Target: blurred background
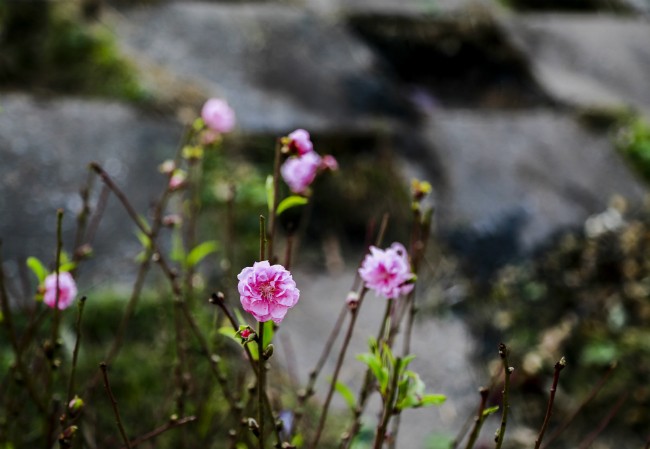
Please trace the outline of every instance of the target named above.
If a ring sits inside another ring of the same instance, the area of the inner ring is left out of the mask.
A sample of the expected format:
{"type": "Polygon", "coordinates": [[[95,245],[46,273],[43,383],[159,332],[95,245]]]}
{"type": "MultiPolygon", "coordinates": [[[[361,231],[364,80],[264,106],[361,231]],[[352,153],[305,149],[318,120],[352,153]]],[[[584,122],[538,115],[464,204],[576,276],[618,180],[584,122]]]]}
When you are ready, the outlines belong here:
{"type": "MultiPolygon", "coordinates": [[[[347,292],[362,251],[369,220],[391,213],[388,242],[407,239],[410,215],[408,187],[413,176],[431,182],[436,225],[419,296],[421,308],[414,366],[430,388],[451,398],[440,410],[407,413],[399,447],[436,449],[455,436],[478,403],[477,387],[490,383],[490,367],[500,340],[511,345],[519,393],[510,445],[531,444],[542,418],[553,365],[564,354],[569,362],[558,399],[557,424],[571,414],[616,361],[618,367],[606,385],[554,447],[581,447],[596,424],[607,424],[592,448],[643,447],[650,427],[650,231],[646,196],[650,179],[650,0],[238,0],[224,1],[0,0],[0,233],[5,269],[11,279],[26,278],[25,257],[54,260],[56,207],[65,209],[64,234],[71,243],[89,161],[97,161],[114,177],[144,214],[165,184],[156,166],[174,155],[184,129],[208,97],[226,98],[237,114],[237,131],[224,140],[224,154],[206,159],[204,233],[223,240],[226,231],[216,225],[229,199],[228,179],[240,182],[235,200],[242,248],[236,255],[220,255],[203,272],[207,290],[230,284],[222,275],[250,263],[256,242],[246,247],[245,236],[255,233],[259,211],[264,209],[263,180],[271,168],[274,139],[301,127],[310,131],[317,150],[338,158],[341,172],[319,182],[297,256],[302,267],[296,277],[306,298],[285,325],[297,375],[303,381],[315,362],[314,347],[322,343],[347,292]],[[224,156],[239,161],[235,173],[224,167],[224,156]]],[[[128,219],[113,197],[98,231],[93,258],[82,270],[82,294],[124,290],[129,285],[139,244],[128,219]]],[[[382,311],[369,311],[355,351],[364,351],[366,334],[373,333],[382,311]]],[[[343,376],[353,384],[363,367],[356,366],[343,376]]],[[[483,443],[491,445],[491,427],[483,443]]]]}

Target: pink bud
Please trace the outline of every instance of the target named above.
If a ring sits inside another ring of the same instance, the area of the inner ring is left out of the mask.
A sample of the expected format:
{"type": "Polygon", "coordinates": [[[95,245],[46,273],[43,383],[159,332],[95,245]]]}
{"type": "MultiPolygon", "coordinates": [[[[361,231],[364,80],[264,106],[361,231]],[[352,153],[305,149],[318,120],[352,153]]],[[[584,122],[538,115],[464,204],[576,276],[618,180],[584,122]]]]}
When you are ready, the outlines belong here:
{"type": "Polygon", "coordinates": [[[297,129],[288,135],[289,142],[288,145],[290,151],[296,153],[300,156],[302,156],[313,151],[313,145],[310,139],[310,133],[303,129],[297,129]]]}
{"type": "MultiPolygon", "coordinates": [[[[65,309],[71,305],[77,294],[77,286],[71,274],[67,272],[63,272],[58,274],[58,285],[59,289],[58,300],[58,308],[61,310],[65,309]]],[[[55,272],[46,277],[44,283],[45,291],[43,299],[45,304],[51,308],[55,307],[57,300],[57,295],[56,291],[57,287],[57,277],[55,272]]]]}

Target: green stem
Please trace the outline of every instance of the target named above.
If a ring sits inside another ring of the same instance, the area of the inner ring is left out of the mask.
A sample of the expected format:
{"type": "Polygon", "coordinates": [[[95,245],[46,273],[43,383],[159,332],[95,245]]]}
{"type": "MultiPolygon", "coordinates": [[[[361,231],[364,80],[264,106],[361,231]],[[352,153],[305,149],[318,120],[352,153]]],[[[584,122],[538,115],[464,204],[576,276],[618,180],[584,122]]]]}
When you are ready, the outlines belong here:
{"type": "Polygon", "coordinates": [[[402,360],[401,358],[397,358],[393,371],[393,376],[389,387],[388,396],[384,404],[381,423],[380,423],[377,428],[375,439],[374,449],[381,449],[382,446],[385,439],[386,433],[390,419],[394,412],[394,404],[397,391],[397,387],[400,375],[402,360]]]}
{"type": "Polygon", "coordinates": [[[268,257],[271,263],[273,263],[274,238],[275,236],[277,219],[276,214],[279,201],[279,185],[280,171],[281,149],[281,143],[279,139],[276,142],[274,159],[273,182],[273,202],[271,206],[269,225],[268,257]]]}
{"type": "Polygon", "coordinates": [[[264,354],[264,323],[259,321],[258,326],[258,384],[258,414],[259,436],[259,448],[264,449],[265,427],[264,399],[266,395],[265,386],[266,374],[264,354]]]}

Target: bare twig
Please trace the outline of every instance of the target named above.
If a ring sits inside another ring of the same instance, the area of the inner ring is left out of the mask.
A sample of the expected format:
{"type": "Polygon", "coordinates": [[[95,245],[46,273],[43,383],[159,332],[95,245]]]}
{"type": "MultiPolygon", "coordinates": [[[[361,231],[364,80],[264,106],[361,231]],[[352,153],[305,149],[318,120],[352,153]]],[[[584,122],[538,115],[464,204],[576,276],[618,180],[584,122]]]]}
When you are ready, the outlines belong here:
{"type": "Polygon", "coordinates": [[[568,419],[566,419],[562,425],[556,429],[541,447],[542,449],[546,448],[567,428],[575,419],[579,413],[583,410],[585,406],[593,400],[600,391],[616,367],[617,365],[613,362],[598,383],[591,391],[589,395],[584,399],[568,419]]]}
{"type": "Polygon", "coordinates": [[[120,415],[116,400],[111,389],[110,384],[108,378],[107,370],[107,366],[105,362],[100,363],[100,368],[103,376],[104,384],[107,394],[109,397],[115,417],[118,428],[125,444],[126,449],[131,449],[131,445],[129,440],[126,434],[120,415]]]}
{"type": "Polygon", "coordinates": [[[484,412],[487,401],[489,390],[484,387],[480,387],[479,391],[481,398],[477,414],[474,420],[474,425],[471,432],[467,443],[464,449],[472,449],[477,439],[484,421],[485,417],[483,412],[484,412]]]}
{"type": "Polygon", "coordinates": [[[535,449],[539,449],[545,432],[549,423],[552,412],[552,408],[559,380],[560,373],[566,365],[566,361],[563,356],[555,365],[554,370],[554,375],[552,385],[550,391],[550,395],[544,420],[541,428],[535,443],[535,449]]]}
{"type": "Polygon", "coordinates": [[[78,356],[81,340],[81,323],[84,307],[87,299],[84,295],[80,300],[78,304],[78,312],[75,331],[76,331],[76,336],[75,345],[73,351],[73,355],[71,368],[68,387],[67,404],[72,400],[74,392],[74,388],[75,378],[78,356]]]}
{"type": "Polygon", "coordinates": [[[579,446],[579,449],[585,449],[589,448],[595,439],[603,432],[610,422],[618,412],[629,396],[629,392],[625,392],[619,399],[609,412],[600,422],[593,432],[592,432],[583,440],[579,446]]]}
{"type": "Polygon", "coordinates": [[[356,322],[367,288],[363,287],[361,290],[356,306],[350,309],[350,319],[347,330],[336,364],[335,368],[326,398],[322,408],[321,416],[317,427],[316,434],[310,446],[311,449],[317,449],[327,417],[328,412],[338,378],[354,329],[356,322]]]}
{"type": "Polygon", "coordinates": [[[499,355],[502,361],[504,370],[504,386],[502,394],[503,395],[501,424],[495,435],[496,449],[500,449],[504,440],[509,409],[509,397],[510,377],[515,368],[510,367],[508,363],[508,350],[505,344],[501,343],[499,345],[499,355]]]}
{"type": "MultiPolygon", "coordinates": [[[[130,447],[133,448],[142,443],[146,441],[154,438],[167,431],[184,425],[193,422],[197,419],[195,416],[190,416],[180,419],[174,419],[163,425],[145,434],[134,439],[130,443],[130,447]]],[[[127,449],[129,446],[124,446],[120,449],[127,449]]]]}

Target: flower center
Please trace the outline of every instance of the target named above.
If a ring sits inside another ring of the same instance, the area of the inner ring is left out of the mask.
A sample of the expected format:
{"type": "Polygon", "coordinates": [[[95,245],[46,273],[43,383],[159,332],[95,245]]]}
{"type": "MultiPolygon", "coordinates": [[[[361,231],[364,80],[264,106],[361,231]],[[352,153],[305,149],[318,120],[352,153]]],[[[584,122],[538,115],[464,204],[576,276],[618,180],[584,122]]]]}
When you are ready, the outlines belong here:
{"type": "Polygon", "coordinates": [[[276,290],[275,286],[268,283],[267,283],[260,286],[261,295],[264,299],[269,300],[273,299],[276,290]]]}

